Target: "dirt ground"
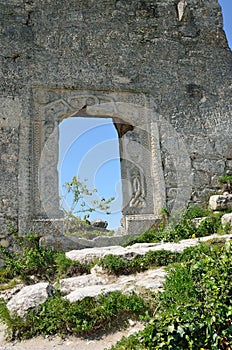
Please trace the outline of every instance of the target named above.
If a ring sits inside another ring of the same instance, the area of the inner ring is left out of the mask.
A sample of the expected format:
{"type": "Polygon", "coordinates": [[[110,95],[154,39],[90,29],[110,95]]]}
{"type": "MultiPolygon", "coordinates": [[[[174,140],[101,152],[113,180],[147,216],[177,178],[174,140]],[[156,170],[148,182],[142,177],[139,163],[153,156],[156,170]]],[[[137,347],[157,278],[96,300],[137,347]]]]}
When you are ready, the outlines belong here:
{"type": "Polygon", "coordinates": [[[58,337],[54,337],[45,339],[41,337],[39,337],[24,341],[20,342],[6,342],[4,338],[4,326],[0,325],[0,350],[63,350],[103,350],[108,349],[124,336],[128,336],[133,333],[137,332],[143,328],[143,325],[139,323],[129,327],[129,328],[105,335],[97,339],[84,339],[73,337],[69,337],[65,340],[58,337]]]}

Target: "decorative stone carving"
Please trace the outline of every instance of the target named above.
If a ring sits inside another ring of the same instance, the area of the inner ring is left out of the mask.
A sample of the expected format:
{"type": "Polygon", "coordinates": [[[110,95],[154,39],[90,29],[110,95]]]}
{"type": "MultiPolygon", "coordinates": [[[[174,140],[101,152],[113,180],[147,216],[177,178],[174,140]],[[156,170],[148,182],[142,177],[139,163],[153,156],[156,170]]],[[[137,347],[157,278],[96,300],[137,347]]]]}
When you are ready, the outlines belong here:
{"type": "Polygon", "coordinates": [[[133,194],[131,199],[129,205],[131,208],[144,208],[146,207],[146,203],[145,199],[146,195],[145,188],[145,181],[144,177],[139,170],[139,169],[134,168],[131,172],[131,180],[132,190],[133,194]]]}

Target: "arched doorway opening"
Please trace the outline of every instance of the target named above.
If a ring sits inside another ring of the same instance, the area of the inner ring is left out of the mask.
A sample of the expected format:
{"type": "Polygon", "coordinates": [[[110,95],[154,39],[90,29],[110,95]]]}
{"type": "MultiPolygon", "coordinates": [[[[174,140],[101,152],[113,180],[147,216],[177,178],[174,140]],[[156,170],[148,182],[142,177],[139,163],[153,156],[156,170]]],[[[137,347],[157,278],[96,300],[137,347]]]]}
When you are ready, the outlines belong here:
{"type": "MultiPolygon", "coordinates": [[[[94,196],[100,198],[115,198],[110,205],[110,214],[97,210],[91,213],[89,219],[92,220],[100,219],[108,222],[108,230],[117,230],[120,226],[122,201],[121,175],[118,133],[111,118],[104,118],[78,117],[74,116],[62,120],[59,125],[59,159],[58,163],[59,185],[60,205],[63,210],[69,211],[72,203],[72,196],[67,194],[64,184],[70,182],[74,176],[77,176],[80,180],[86,184],[88,189],[98,189],[94,196]]],[[[78,205],[76,210],[80,210],[79,215],[82,219],[85,214],[78,205]]]]}
{"type": "MultiPolygon", "coordinates": [[[[155,106],[143,96],[131,94],[93,92],[89,93],[78,93],[74,91],[65,91],[63,97],[57,94],[57,100],[53,95],[53,101],[38,108],[37,119],[35,124],[34,157],[37,160],[33,169],[33,181],[34,204],[33,209],[34,221],[38,224],[49,221],[54,227],[60,225],[59,231],[63,233],[62,224],[63,213],[60,209],[59,192],[58,160],[59,156],[59,126],[65,119],[80,118],[87,118],[107,120],[109,117],[118,135],[117,137],[119,148],[122,191],[122,223],[120,235],[138,233],[147,229],[155,222],[160,211],[165,205],[165,186],[161,163],[159,132],[154,110],[155,106]],[[147,108],[147,103],[153,106],[152,108],[147,108]]],[[[107,239],[85,243],[86,245],[105,244],[109,243],[108,237],[107,239]]],[[[95,170],[101,168],[96,165],[95,170]]],[[[107,163],[104,159],[101,164],[107,163]]]]}

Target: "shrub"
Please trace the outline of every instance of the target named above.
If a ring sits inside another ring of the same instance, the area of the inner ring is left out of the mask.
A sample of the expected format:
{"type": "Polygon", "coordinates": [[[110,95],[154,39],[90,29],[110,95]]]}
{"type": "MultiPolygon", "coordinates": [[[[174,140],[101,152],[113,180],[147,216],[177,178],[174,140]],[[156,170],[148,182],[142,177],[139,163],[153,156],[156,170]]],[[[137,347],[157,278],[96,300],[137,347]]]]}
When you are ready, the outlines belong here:
{"type": "Polygon", "coordinates": [[[106,257],[99,260],[98,264],[104,268],[109,274],[113,274],[118,275],[126,274],[130,273],[130,264],[127,260],[117,256],[110,254],[106,256],[106,257]]]}
{"type": "Polygon", "coordinates": [[[182,239],[188,239],[194,237],[200,237],[209,235],[213,233],[222,232],[222,227],[220,218],[225,213],[216,214],[211,211],[207,209],[202,208],[199,206],[195,205],[189,207],[180,214],[178,220],[175,218],[170,219],[170,223],[166,226],[161,223],[157,229],[153,228],[143,233],[136,238],[131,240],[127,245],[131,245],[137,243],[154,243],[162,241],[167,242],[176,242],[182,239]],[[206,216],[208,217],[200,223],[198,228],[196,224],[193,219],[206,216]]]}
{"type": "Polygon", "coordinates": [[[55,266],[54,262],[56,254],[53,250],[44,248],[39,245],[39,237],[35,234],[30,234],[23,237],[15,236],[15,244],[17,248],[15,252],[10,252],[5,249],[1,247],[1,251],[3,255],[5,262],[5,273],[8,278],[13,278],[19,275],[22,279],[27,280],[29,276],[34,275],[41,279],[49,280],[55,273],[55,266]]]}
{"type": "Polygon", "coordinates": [[[90,267],[79,263],[78,261],[73,261],[67,258],[64,253],[57,252],[50,248],[47,248],[39,245],[39,236],[35,234],[31,234],[20,237],[15,234],[14,238],[17,249],[15,252],[11,252],[2,247],[0,248],[5,262],[5,267],[0,270],[0,279],[4,283],[15,277],[21,277],[26,283],[30,281],[30,276],[34,276],[39,280],[46,280],[51,281],[58,277],[66,277],[90,272],[90,267]]]}
{"type": "Polygon", "coordinates": [[[228,175],[228,174],[224,176],[219,178],[218,181],[221,183],[229,183],[227,184],[231,183],[232,185],[232,175],[228,175]]]}
{"type": "Polygon", "coordinates": [[[122,275],[126,275],[138,272],[144,271],[152,267],[166,266],[178,260],[179,253],[167,251],[168,250],[160,250],[158,251],[151,251],[147,252],[145,256],[141,257],[137,257],[130,260],[125,259],[111,254],[106,256],[106,257],[99,260],[98,264],[104,268],[109,274],[122,275]]]}

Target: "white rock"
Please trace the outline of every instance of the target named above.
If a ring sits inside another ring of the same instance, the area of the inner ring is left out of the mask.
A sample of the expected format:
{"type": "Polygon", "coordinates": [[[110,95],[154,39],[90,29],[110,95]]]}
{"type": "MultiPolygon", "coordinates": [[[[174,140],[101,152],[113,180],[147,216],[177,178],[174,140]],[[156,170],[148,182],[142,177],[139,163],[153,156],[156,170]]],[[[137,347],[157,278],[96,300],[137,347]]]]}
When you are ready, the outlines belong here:
{"type": "Polygon", "coordinates": [[[13,296],[14,295],[20,291],[24,286],[24,284],[20,284],[22,283],[18,284],[14,287],[12,289],[8,289],[4,290],[0,293],[0,298],[1,298],[5,301],[9,301],[13,296]]]}
{"type": "Polygon", "coordinates": [[[107,279],[105,278],[97,277],[96,275],[88,274],[90,275],[85,275],[81,276],[68,278],[62,279],[60,281],[60,289],[62,294],[67,294],[80,288],[93,285],[102,285],[107,283],[107,279]]]}
{"type": "Polygon", "coordinates": [[[83,299],[86,297],[96,297],[102,294],[107,294],[111,292],[117,291],[121,291],[123,288],[123,286],[119,284],[111,284],[109,285],[96,285],[80,288],[72,292],[66,296],[64,297],[67,299],[72,303],[83,299]]]}
{"type": "Polygon", "coordinates": [[[214,195],[210,197],[209,202],[209,209],[214,210],[222,210],[232,208],[232,194],[228,194],[226,195],[214,195]]]}
{"type": "Polygon", "coordinates": [[[13,296],[11,300],[7,303],[7,307],[11,315],[12,314],[16,314],[21,317],[24,317],[28,309],[31,308],[35,307],[45,302],[48,297],[48,291],[47,291],[50,286],[49,283],[42,282],[37,284],[23,287],[17,294],[13,296]]]}
{"type": "Polygon", "coordinates": [[[139,273],[137,276],[136,286],[138,286],[146,288],[152,290],[157,290],[161,288],[162,288],[165,278],[165,277],[167,273],[163,267],[155,269],[152,270],[149,270],[143,273],[139,273]]]}
{"type": "Polygon", "coordinates": [[[230,223],[231,228],[232,226],[232,213],[226,213],[228,214],[224,214],[221,218],[221,220],[223,227],[228,223],[230,223]]]}
{"type": "Polygon", "coordinates": [[[79,261],[82,263],[87,263],[91,261],[96,258],[102,258],[107,255],[110,254],[116,255],[123,254],[124,250],[125,249],[120,246],[112,246],[108,247],[105,247],[89,248],[78,250],[73,250],[66,253],[66,257],[70,259],[75,261],[79,261]]]}
{"type": "Polygon", "coordinates": [[[182,240],[178,243],[171,242],[157,243],[141,243],[130,246],[124,248],[120,246],[116,246],[96,248],[90,248],[79,250],[73,250],[66,253],[67,257],[75,261],[78,260],[82,262],[88,262],[96,258],[103,258],[110,254],[124,258],[129,260],[135,257],[143,256],[149,251],[157,251],[162,249],[174,252],[182,252],[186,247],[196,246],[199,242],[199,240],[202,241],[208,240],[212,238],[216,238],[218,235],[211,235],[211,236],[199,238],[182,240]]]}

